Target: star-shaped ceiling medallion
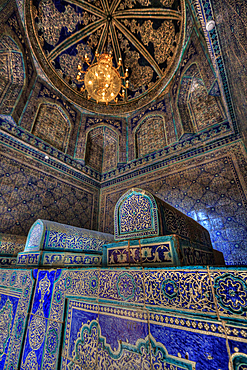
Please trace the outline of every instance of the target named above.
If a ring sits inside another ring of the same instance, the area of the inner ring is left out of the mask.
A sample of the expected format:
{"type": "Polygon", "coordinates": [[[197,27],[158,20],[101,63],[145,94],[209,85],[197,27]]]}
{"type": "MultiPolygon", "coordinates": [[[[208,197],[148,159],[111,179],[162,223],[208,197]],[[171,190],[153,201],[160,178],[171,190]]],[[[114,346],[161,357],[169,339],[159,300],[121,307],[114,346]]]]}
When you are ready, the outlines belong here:
{"type": "Polygon", "coordinates": [[[33,51],[47,76],[56,87],[71,100],[82,107],[94,112],[113,114],[117,113],[124,114],[138,109],[152,101],[162,92],[171,79],[179,63],[184,36],[185,10],[184,0],[70,0],[26,0],[26,21],[33,51]],[[80,60],[80,55],[88,55],[92,64],[96,61],[95,55],[96,51],[100,54],[106,50],[113,52],[113,59],[116,64],[121,57],[123,62],[120,72],[123,76],[125,67],[129,69],[129,85],[127,101],[120,99],[117,104],[113,102],[107,106],[88,100],[86,94],[80,91],[82,87],[76,78],[78,72],[77,67],[80,60]]]}

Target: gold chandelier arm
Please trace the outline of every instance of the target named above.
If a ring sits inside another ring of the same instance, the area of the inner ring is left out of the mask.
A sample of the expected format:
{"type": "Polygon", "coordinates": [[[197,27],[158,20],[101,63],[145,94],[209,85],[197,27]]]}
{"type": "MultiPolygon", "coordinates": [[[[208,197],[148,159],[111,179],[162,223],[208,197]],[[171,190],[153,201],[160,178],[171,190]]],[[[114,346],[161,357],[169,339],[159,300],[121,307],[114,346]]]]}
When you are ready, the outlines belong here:
{"type": "Polygon", "coordinates": [[[182,14],[178,11],[167,9],[150,8],[148,9],[129,9],[121,11],[114,13],[114,18],[138,18],[143,19],[141,18],[156,19],[163,19],[178,20],[182,20],[182,14]]]}
{"type": "Polygon", "coordinates": [[[127,38],[132,44],[144,57],[150,64],[153,68],[157,74],[161,79],[162,76],[162,72],[159,66],[155,60],[147,51],[143,46],[131,32],[116,19],[114,19],[114,23],[117,27],[127,38]]]}
{"type": "Polygon", "coordinates": [[[94,22],[85,27],[81,30],[72,35],[59,44],[59,45],[52,50],[48,57],[49,61],[53,60],[61,53],[69,47],[70,47],[80,41],[94,32],[101,27],[105,23],[105,19],[94,22]]]}
{"type": "MultiPolygon", "coordinates": [[[[117,63],[120,57],[122,60],[122,57],[121,52],[118,40],[115,29],[115,28],[111,21],[110,26],[110,31],[112,42],[114,52],[116,60],[114,61],[117,63]]],[[[120,71],[120,75],[124,75],[124,68],[123,64],[119,67],[120,71]]]]}
{"type": "Polygon", "coordinates": [[[84,79],[79,79],[81,78],[77,79],[76,77],[77,82],[80,83],[84,83],[84,79]]]}

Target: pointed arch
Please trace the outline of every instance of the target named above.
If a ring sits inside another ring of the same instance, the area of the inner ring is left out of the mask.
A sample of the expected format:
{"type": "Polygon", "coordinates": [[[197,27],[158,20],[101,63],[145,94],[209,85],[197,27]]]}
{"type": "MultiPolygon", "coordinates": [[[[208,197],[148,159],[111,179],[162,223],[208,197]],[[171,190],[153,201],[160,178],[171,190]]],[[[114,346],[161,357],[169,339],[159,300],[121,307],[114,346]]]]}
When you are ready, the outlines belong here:
{"type": "Polygon", "coordinates": [[[38,108],[36,117],[31,131],[33,135],[38,137],[61,151],[66,152],[68,144],[70,134],[71,130],[71,125],[70,121],[61,107],[56,104],[48,102],[44,103],[41,103],[38,108]]]}
{"type": "Polygon", "coordinates": [[[182,76],[178,95],[177,104],[180,117],[183,129],[183,134],[191,134],[202,130],[207,127],[223,121],[225,118],[223,107],[220,97],[209,94],[205,85],[197,64],[193,62],[187,69],[182,76]]]}
{"type": "Polygon", "coordinates": [[[22,91],[25,85],[25,70],[23,58],[22,53],[16,42],[8,35],[2,35],[0,39],[0,113],[11,115],[20,97],[22,91]]]}
{"type": "Polygon", "coordinates": [[[85,160],[85,164],[93,168],[99,172],[104,173],[117,168],[119,151],[119,136],[117,132],[111,128],[106,125],[101,125],[94,127],[88,131],[86,141],[85,160]]]}
{"type": "Polygon", "coordinates": [[[139,158],[163,148],[167,145],[166,131],[165,126],[165,117],[161,114],[149,114],[143,117],[139,122],[135,129],[135,148],[136,158],[139,158]]]}

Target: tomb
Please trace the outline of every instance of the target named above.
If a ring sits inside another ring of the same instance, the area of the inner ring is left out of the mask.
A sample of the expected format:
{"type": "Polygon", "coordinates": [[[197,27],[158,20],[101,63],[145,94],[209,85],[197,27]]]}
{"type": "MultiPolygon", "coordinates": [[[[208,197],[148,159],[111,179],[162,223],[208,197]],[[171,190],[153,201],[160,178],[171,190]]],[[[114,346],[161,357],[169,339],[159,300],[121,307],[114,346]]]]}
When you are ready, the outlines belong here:
{"type": "Polygon", "coordinates": [[[133,188],[125,193],[118,201],[115,208],[114,217],[115,243],[111,243],[104,246],[103,261],[103,266],[123,266],[132,265],[155,266],[213,265],[214,265],[214,254],[208,231],[202,226],[173,207],[144,190],[133,188]]]}
{"type": "Polygon", "coordinates": [[[247,301],[247,269],[214,265],[217,261],[207,230],[190,218],[148,192],[134,187],[121,196],[115,207],[115,235],[106,234],[38,219],[30,229],[24,249],[18,255],[18,268],[0,268],[0,329],[0,369],[39,370],[44,369],[77,370],[85,369],[104,370],[150,369],[169,370],[244,370],[247,364],[247,329],[246,325],[247,301]]]}
{"type": "Polygon", "coordinates": [[[100,266],[102,261],[102,246],[106,243],[114,240],[112,235],[91,230],[83,229],[46,220],[37,220],[32,226],[28,235],[24,251],[18,254],[18,265],[25,266],[54,266],[58,267],[67,266],[100,266]]]}

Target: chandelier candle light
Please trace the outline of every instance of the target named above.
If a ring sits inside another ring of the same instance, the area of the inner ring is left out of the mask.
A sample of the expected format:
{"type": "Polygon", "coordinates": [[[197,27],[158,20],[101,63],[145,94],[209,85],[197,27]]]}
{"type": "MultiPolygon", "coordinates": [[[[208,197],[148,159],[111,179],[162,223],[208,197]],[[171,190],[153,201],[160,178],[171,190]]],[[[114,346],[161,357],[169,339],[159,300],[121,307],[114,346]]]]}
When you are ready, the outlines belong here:
{"type": "Polygon", "coordinates": [[[117,69],[113,66],[112,61],[113,57],[111,52],[109,53],[106,52],[100,55],[96,51],[95,56],[98,62],[90,64],[89,56],[86,53],[84,57],[80,57],[82,62],[78,63],[78,73],[76,78],[78,82],[84,82],[84,87],[80,88],[82,92],[86,90],[87,91],[88,99],[93,98],[97,103],[102,102],[107,104],[112,101],[118,102],[118,96],[119,94],[122,98],[126,97],[125,93],[129,85],[129,81],[125,79],[128,77],[128,69],[126,69],[124,76],[120,76],[119,69],[122,65],[122,61],[120,57],[118,63],[117,69]],[[87,63],[88,67],[86,71],[83,70],[83,63],[87,63]],[[125,83],[125,87],[122,83],[122,79],[125,83]]]}

